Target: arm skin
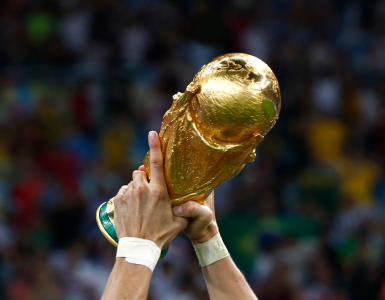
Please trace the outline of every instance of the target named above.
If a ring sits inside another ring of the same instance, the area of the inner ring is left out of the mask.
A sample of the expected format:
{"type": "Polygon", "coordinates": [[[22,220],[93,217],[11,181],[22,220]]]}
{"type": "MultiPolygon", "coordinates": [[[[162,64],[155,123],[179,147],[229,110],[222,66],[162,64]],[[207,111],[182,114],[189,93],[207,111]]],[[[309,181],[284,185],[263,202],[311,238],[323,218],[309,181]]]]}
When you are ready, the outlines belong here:
{"type": "Polygon", "coordinates": [[[208,290],[209,294],[211,300],[234,300],[238,299],[249,300],[257,300],[257,298],[242,274],[229,256],[206,267],[202,268],[208,290]]]}
{"type": "MultiPolygon", "coordinates": [[[[257,300],[256,296],[240,271],[229,256],[208,266],[202,268],[209,294],[211,300],[257,300]]],[[[208,241],[218,233],[218,227],[215,219],[214,204],[214,194],[212,193],[203,205],[191,201],[179,206],[174,207],[173,211],[176,216],[189,218],[189,223],[184,231],[190,239],[194,245],[208,241]]]]}
{"type": "Polygon", "coordinates": [[[138,300],[147,299],[148,292],[151,278],[152,274],[151,270],[145,266],[127,263],[124,258],[120,257],[117,258],[113,269],[111,273],[108,281],[103,295],[101,300],[116,299],[125,299],[138,300]]]}
{"type": "MultiPolygon", "coordinates": [[[[154,241],[160,249],[171,241],[181,231],[186,228],[189,221],[185,218],[174,216],[163,173],[163,158],[159,138],[155,132],[149,132],[150,159],[150,163],[152,178],[148,183],[146,174],[143,170],[133,171],[133,180],[127,186],[122,186],[114,200],[115,216],[114,214],[116,232],[119,239],[123,237],[134,237],[154,241]]],[[[150,269],[145,266],[126,262],[124,258],[117,258],[115,264],[108,281],[103,295],[101,300],[116,300],[120,299],[133,300],[146,300],[152,273],[150,269]]]]}
{"type": "MultiPolygon", "coordinates": [[[[171,208],[163,173],[163,159],[160,147],[159,139],[152,139],[149,135],[150,155],[150,161],[152,177],[151,182],[147,182],[144,166],[139,167],[139,170],[133,173],[133,181],[128,185],[121,188],[115,199],[115,225],[118,238],[129,236],[142,238],[154,241],[161,248],[173,239],[179,231],[183,230],[194,244],[204,243],[213,237],[218,233],[218,227],[216,223],[214,209],[214,197],[213,192],[203,205],[190,201],[182,205],[171,208]]],[[[203,268],[203,272],[211,300],[258,300],[243,276],[230,257],[227,257],[203,268]]],[[[133,300],[144,300],[147,296],[152,273],[147,267],[128,263],[122,258],[117,258],[116,262],[105,289],[102,300],[128,299],[133,300]]]]}

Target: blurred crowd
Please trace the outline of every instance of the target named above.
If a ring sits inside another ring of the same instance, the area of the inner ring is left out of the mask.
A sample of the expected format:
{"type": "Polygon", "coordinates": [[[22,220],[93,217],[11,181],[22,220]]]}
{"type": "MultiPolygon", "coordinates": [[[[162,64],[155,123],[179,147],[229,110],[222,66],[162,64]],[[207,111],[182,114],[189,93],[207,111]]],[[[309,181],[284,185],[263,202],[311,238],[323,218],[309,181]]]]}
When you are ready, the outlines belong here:
{"type": "MultiPolygon", "coordinates": [[[[254,55],[268,63],[278,78],[282,94],[282,111],[276,125],[257,148],[257,160],[215,191],[217,219],[222,236],[233,258],[261,300],[385,300],[385,84],[385,0],[379,0],[260,0],[205,1],[183,0],[5,0],[0,2],[0,299],[19,300],[99,300],[115,258],[115,248],[102,236],[95,222],[95,212],[99,205],[115,195],[119,188],[131,180],[131,172],[139,166],[148,149],[147,131],[160,129],[163,114],[171,105],[173,93],[182,92],[202,65],[216,56],[230,52],[242,52],[254,55]]],[[[208,296],[203,277],[190,242],[181,234],[172,243],[168,254],[154,271],[149,300],[206,300],[208,296]]]]}

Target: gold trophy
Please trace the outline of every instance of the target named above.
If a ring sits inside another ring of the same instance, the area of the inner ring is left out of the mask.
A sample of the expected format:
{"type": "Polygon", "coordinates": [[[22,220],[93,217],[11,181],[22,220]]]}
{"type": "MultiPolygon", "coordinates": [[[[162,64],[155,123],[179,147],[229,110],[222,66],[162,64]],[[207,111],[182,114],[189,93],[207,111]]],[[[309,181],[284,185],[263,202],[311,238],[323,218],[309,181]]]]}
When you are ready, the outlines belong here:
{"type": "MultiPolygon", "coordinates": [[[[172,205],[179,205],[191,200],[203,203],[213,189],[217,187],[224,181],[238,174],[248,162],[254,161],[256,147],[276,122],[281,108],[281,97],[278,82],[269,66],[254,56],[240,53],[232,53],[217,57],[203,66],[183,93],[178,93],[173,96],[173,102],[171,108],[165,113],[159,135],[164,159],[164,173],[172,205]]],[[[102,204],[97,211],[96,216],[99,228],[105,236],[116,247],[118,242],[114,226],[114,207],[113,198],[107,202],[102,204]]],[[[149,159],[149,152],[144,159],[144,164],[148,178],[151,178],[149,159]]],[[[167,253],[168,248],[162,249],[161,258],[167,253]]]]}

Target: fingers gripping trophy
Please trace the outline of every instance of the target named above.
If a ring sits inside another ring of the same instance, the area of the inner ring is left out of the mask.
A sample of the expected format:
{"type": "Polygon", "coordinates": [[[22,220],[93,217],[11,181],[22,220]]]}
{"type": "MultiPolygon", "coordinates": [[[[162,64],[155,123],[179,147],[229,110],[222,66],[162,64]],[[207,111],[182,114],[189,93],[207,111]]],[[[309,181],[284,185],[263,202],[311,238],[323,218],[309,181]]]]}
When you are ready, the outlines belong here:
{"type": "MultiPolygon", "coordinates": [[[[162,149],[165,179],[172,206],[179,205],[191,200],[203,204],[212,191],[226,180],[236,175],[242,170],[246,163],[254,161],[256,155],[254,150],[277,121],[281,106],[281,97],[278,82],[269,66],[254,56],[240,53],[232,53],[217,57],[203,66],[195,76],[193,80],[187,87],[185,92],[174,95],[171,108],[165,113],[159,136],[162,149]]],[[[113,245],[117,246],[118,240],[114,226],[114,198],[98,207],[96,216],[98,225],[103,234],[113,245]]],[[[143,160],[148,179],[151,180],[150,159],[149,151],[143,160]]],[[[167,253],[167,245],[162,251],[160,259],[167,253]]]]}

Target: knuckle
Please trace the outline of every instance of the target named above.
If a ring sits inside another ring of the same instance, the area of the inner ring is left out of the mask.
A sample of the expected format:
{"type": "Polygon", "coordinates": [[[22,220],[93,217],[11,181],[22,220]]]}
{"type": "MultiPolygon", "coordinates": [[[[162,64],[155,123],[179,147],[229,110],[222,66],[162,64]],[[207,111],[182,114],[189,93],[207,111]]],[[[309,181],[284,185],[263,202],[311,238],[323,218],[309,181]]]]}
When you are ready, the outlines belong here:
{"type": "Polygon", "coordinates": [[[141,194],[144,192],[145,192],[146,187],[145,186],[144,184],[140,183],[138,183],[136,187],[137,192],[141,194]]]}
{"type": "Polygon", "coordinates": [[[156,140],[151,142],[150,143],[149,145],[151,150],[155,150],[155,152],[158,148],[159,150],[159,145],[157,141],[156,140]]]}
{"type": "Polygon", "coordinates": [[[150,159],[150,164],[155,167],[161,167],[162,165],[161,159],[154,157],[150,159]]]}
{"type": "Polygon", "coordinates": [[[186,203],[186,207],[185,208],[188,214],[190,214],[194,213],[195,209],[195,206],[193,202],[191,201],[190,201],[186,203]]]}
{"type": "Polygon", "coordinates": [[[115,197],[114,198],[114,202],[118,201],[124,197],[124,194],[122,190],[119,190],[115,197]]]}
{"type": "Polygon", "coordinates": [[[131,196],[131,194],[133,190],[131,189],[129,189],[124,195],[124,196],[123,200],[127,201],[131,196]]]}
{"type": "Polygon", "coordinates": [[[152,191],[153,196],[158,200],[163,199],[166,195],[166,193],[164,189],[162,188],[154,188],[152,191]]]}
{"type": "Polygon", "coordinates": [[[136,188],[141,190],[145,189],[145,185],[142,183],[138,183],[136,187],[136,188]]]}
{"type": "Polygon", "coordinates": [[[115,197],[114,200],[114,207],[121,207],[124,203],[126,201],[125,197],[127,196],[125,195],[120,195],[119,197],[115,197]]]}
{"type": "Polygon", "coordinates": [[[214,214],[211,210],[207,210],[207,218],[208,220],[212,220],[214,216],[214,214]]]}

